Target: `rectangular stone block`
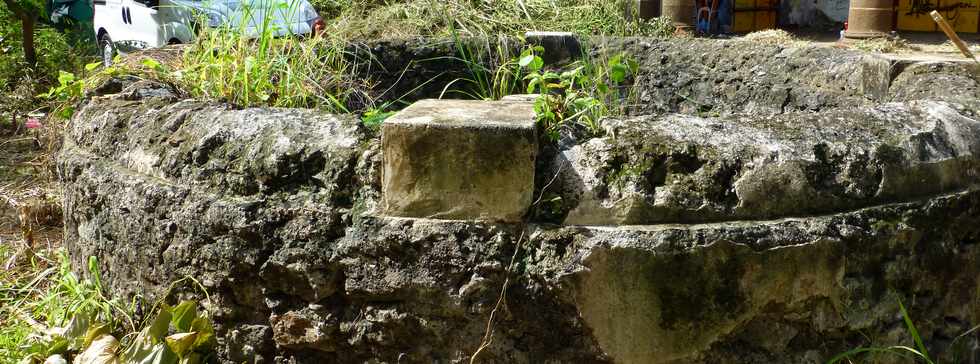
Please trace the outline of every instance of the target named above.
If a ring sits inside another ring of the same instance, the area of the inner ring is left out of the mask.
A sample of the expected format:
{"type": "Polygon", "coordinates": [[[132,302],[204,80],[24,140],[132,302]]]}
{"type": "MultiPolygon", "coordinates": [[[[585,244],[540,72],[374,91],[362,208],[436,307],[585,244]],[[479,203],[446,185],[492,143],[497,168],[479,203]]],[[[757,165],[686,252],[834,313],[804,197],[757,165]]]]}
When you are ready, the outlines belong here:
{"type": "Polygon", "coordinates": [[[450,100],[423,100],[412,105],[386,120],[382,127],[383,170],[382,175],[382,212],[389,216],[446,219],[507,221],[519,221],[530,206],[534,187],[534,167],[537,148],[535,117],[532,104],[526,102],[450,100]]]}

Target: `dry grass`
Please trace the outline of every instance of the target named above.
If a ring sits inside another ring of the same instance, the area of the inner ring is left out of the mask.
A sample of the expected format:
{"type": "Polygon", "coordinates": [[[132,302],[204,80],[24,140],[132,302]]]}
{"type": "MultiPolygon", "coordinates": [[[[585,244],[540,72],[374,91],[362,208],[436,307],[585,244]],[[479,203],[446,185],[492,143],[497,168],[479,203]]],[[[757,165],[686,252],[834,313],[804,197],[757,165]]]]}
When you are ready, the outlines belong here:
{"type": "Polygon", "coordinates": [[[860,40],[852,44],[852,48],[863,51],[873,53],[893,53],[917,51],[921,51],[921,47],[910,43],[906,39],[898,38],[885,37],[883,38],[876,38],[860,40]]]}
{"type": "Polygon", "coordinates": [[[41,129],[28,130],[16,125],[0,131],[0,173],[0,244],[18,245],[26,249],[34,249],[60,246],[61,236],[61,197],[54,172],[53,155],[59,146],[61,130],[57,123],[48,121],[41,129]]]}
{"type": "Polygon", "coordinates": [[[786,31],[778,29],[774,29],[772,30],[765,30],[748,33],[744,36],[736,39],[743,41],[761,44],[789,46],[798,46],[806,43],[806,41],[801,40],[786,31]]]}
{"type": "Polygon", "coordinates": [[[386,39],[422,36],[447,36],[454,30],[464,35],[491,34],[519,35],[529,30],[554,31],[569,31],[582,34],[637,35],[644,27],[632,20],[631,12],[636,10],[632,0],[524,0],[502,1],[420,0],[392,0],[388,1],[366,0],[318,0],[337,3],[328,20],[329,33],[344,39],[386,39]]]}

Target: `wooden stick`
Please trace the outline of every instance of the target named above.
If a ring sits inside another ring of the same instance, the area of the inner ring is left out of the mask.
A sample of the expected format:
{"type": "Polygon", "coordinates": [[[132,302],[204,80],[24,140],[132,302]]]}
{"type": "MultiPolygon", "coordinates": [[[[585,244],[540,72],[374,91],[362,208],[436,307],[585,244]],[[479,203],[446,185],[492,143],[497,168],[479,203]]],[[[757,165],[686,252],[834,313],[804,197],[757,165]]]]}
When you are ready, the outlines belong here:
{"type": "Polygon", "coordinates": [[[930,14],[934,20],[953,43],[957,46],[964,56],[978,63],[980,63],[964,43],[958,36],[952,27],[937,10],[933,10],[930,14]]]}

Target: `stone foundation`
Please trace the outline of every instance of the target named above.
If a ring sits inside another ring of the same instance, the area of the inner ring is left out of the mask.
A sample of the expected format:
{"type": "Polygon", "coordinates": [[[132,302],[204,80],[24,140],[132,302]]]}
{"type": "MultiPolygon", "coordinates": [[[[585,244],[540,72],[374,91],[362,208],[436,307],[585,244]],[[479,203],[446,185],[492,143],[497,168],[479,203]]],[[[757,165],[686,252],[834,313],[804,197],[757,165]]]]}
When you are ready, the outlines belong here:
{"type": "MultiPolygon", "coordinates": [[[[519,198],[498,211],[512,217],[532,200],[523,222],[507,222],[417,218],[385,216],[383,202],[403,169],[384,167],[393,156],[380,135],[360,125],[356,118],[306,110],[244,109],[180,98],[164,85],[145,81],[126,86],[121,93],[90,98],[69,125],[58,165],[65,192],[66,245],[80,268],[89,256],[98,256],[106,286],[117,298],[204,298],[195,286],[169,284],[189,275],[200,281],[212,299],[203,302],[218,327],[222,361],[240,363],[468,362],[483,340],[488,320],[498,301],[492,341],[476,361],[508,363],[568,362],[669,363],[824,363],[835,355],[860,346],[913,345],[897,306],[904,303],[935,360],[959,364],[977,360],[977,334],[957,337],[980,323],[980,193],[977,189],[978,123],[976,78],[962,65],[909,64],[878,80],[875,93],[861,92],[858,60],[865,56],[833,49],[801,49],[753,45],[745,57],[784,57],[780,61],[753,63],[732,53],[698,53],[736,47],[730,42],[666,42],[628,38],[620,49],[644,49],[640,110],[651,115],[604,121],[606,136],[586,139],[569,135],[532,151],[533,134],[524,127],[509,147],[492,142],[523,162],[537,154],[531,177],[506,155],[474,155],[469,165],[494,165],[513,174],[502,184],[519,198]],[[722,78],[742,91],[706,87],[722,78]],[[718,114],[691,107],[711,99],[718,114]],[[727,63],[744,71],[729,73],[718,68],[727,63]],[[681,65],[701,54],[707,61],[681,65]],[[758,78],[727,79],[752,74],[758,78]]],[[[491,136],[465,144],[449,133],[438,135],[450,149],[490,142],[491,136]]],[[[425,195],[451,202],[486,191],[480,188],[453,196],[426,189],[425,195]]],[[[449,158],[424,151],[406,157],[449,158]]],[[[408,129],[403,136],[416,137],[430,131],[408,129]]],[[[460,180],[491,172],[475,170],[460,180]]],[[[524,111],[508,114],[524,121],[524,111]]]]}

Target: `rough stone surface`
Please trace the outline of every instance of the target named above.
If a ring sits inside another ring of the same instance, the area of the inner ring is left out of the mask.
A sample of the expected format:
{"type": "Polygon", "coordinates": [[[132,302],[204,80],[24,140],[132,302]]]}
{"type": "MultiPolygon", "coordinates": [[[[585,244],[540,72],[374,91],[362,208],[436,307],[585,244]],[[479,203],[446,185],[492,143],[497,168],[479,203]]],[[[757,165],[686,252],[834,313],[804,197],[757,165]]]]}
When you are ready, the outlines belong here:
{"type": "Polygon", "coordinates": [[[905,103],[888,103],[872,107],[816,113],[789,113],[776,116],[736,116],[713,118],[679,115],[605,121],[606,137],[593,139],[557,154],[554,164],[560,177],[552,187],[569,209],[566,224],[639,224],[776,218],[837,212],[886,203],[902,202],[980,186],[980,120],[957,109],[958,105],[930,100],[905,103]]]}
{"type": "Polygon", "coordinates": [[[817,112],[833,108],[849,108],[891,101],[907,101],[915,99],[955,100],[959,103],[976,103],[980,95],[977,78],[979,70],[972,64],[935,63],[907,64],[865,53],[820,46],[776,45],[737,40],[682,39],[669,41],[643,38],[611,38],[592,41],[590,53],[594,55],[626,53],[640,64],[640,73],[636,80],[637,105],[632,113],[640,115],[671,113],[711,116],[746,113],[766,115],[800,111],[817,112]]]}
{"type": "Polygon", "coordinates": [[[519,221],[526,213],[531,204],[534,180],[534,161],[538,150],[534,112],[531,104],[524,102],[497,101],[493,102],[453,100],[423,100],[412,105],[386,120],[382,128],[383,167],[382,172],[382,212],[391,216],[502,221],[519,221]]]}
{"type": "Polygon", "coordinates": [[[648,41],[642,90],[717,102],[718,115],[703,114],[684,99],[645,101],[639,107],[655,115],[606,122],[607,136],[542,147],[534,178],[541,201],[528,224],[378,217],[382,162],[380,137],[348,117],[301,110],[246,109],[182,99],[164,85],[141,81],[117,86],[86,102],[68,128],[58,167],[65,191],[66,247],[80,268],[89,256],[98,256],[111,295],[155,300],[205,297],[192,285],[169,286],[187,275],[200,281],[212,299],[203,303],[216,321],[223,362],[298,363],[462,363],[479,348],[495,306],[493,340],[476,362],[509,363],[823,363],[839,353],[861,346],[913,345],[897,306],[904,303],[934,359],[948,364],[978,361],[976,333],[960,336],[980,323],[980,194],[973,183],[977,81],[962,65],[910,65],[892,71],[882,99],[840,89],[832,80],[854,80],[853,53],[830,49],[797,51],[783,62],[807,66],[778,72],[762,55],[783,53],[777,46],[742,48],[706,41],[610,40],[630,49],[648,41]],[[614,194],[637,201],[666,194],[671,209],[636,208],[626,215],[665,222],[641,226],[560,226],[575,204],[573,191],[588,191],[599,205],[616,201],[614,194]],[[768,75],[738,81],[700,68],[738,55],[737,50],[750,54],[768,75]],[[759,106],[781,85],[791,88],[786,108],[759,106]],[[748,99],[709,91],[718,76],[722,86],[742,83],[748,99]],[[553,177],[560,168],[585,177],[576,185],[553,177]],[[682,63],[704,49],[732,49],[700,56],[714,61],[682,63]],[[808,109],[805,95],[826,95],[808,109]],[[669,58],[658,68],[658,48],[669,58]],[[745,194],[760,186],[774,186],[768,191],[745,194]],[[841,69],[837,77],[818,64],[841,69]],[[937,88],[937,77],[954,86],[937,88]],[[808,84],[804,72],[818,73],[808,84]]]}

